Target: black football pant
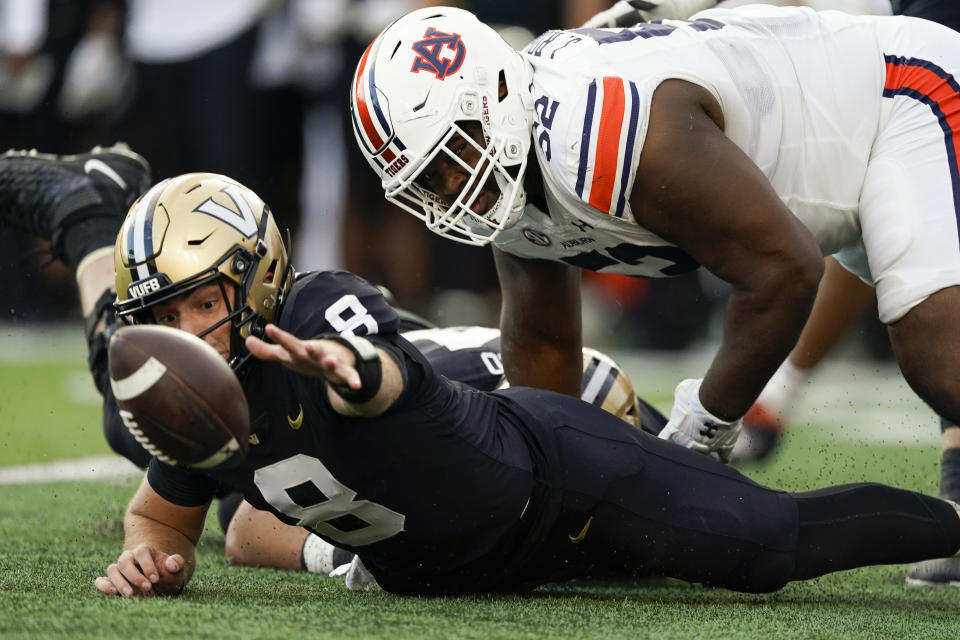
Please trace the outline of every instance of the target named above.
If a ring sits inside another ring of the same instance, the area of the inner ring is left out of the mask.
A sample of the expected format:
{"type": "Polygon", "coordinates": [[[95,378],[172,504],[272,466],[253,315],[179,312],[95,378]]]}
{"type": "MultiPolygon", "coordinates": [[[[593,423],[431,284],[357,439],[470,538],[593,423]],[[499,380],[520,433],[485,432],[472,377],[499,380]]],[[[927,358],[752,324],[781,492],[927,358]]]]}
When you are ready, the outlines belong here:
{"type": "Polygon", "coordinates": [[[960,546],[960,520],[952,506],[938,499],[878,484],[854,484],[792,494],[761,486],[735,470],[702,455],[632,429],[601,410],[571,398],[520,387],[507,393],[530,413],[524,419],[541,448],[544,491],[536,506],[544,517],[534,533],[539,542],[516,577],[518,587],[573,577],[661,575],[748,592],[766,592],[778,589],[790,581],[813,578],[834,571],[875,564],[903,563],[955,554],[960,546]]]}

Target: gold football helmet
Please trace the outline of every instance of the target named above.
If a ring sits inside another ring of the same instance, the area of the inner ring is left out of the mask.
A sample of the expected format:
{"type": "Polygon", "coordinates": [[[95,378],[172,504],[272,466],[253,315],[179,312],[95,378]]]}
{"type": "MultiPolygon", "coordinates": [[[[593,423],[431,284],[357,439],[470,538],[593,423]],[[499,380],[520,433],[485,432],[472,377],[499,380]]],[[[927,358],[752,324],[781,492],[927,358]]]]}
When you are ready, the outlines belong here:
{"type": "Polygon", "coordinates": [[[582,351],[583,355],[583,371],[581,399],[596,405],[636,427],[641,429],[641,414],[637,396],[629,377],[615,361],[608,356],[590,347],[584,347],[582,351]]]}
{"type": "Polygon", "coordinates": [[[226,176],[209,173],[191,173],[164,180],[143,194],[130,208],[116,240],[114,253],[117,297],[115,305],[119,316],[132,323],[150,323],[154,321],[151,307],[210,282],[218,281],[229,311],[227,318],[201,332],[200,338],[228,321],[232,322],[230,364],[236,369],[249,358],[242,341],[249,335],[262,336],[265,325],[275,319],[278,308],[292,283],[292,271],[279,230],[268,207],[254,192],[226,176]]]}

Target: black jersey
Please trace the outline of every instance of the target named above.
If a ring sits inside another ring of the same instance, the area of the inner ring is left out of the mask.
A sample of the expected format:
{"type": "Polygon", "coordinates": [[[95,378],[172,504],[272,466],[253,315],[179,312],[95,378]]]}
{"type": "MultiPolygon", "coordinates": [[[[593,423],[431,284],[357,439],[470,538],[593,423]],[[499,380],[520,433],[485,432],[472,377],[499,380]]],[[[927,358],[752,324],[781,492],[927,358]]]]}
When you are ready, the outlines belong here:
{"type": "Polygon", "coordinates": [[[490,391],[499,388],[504,382],[504,370],[500,353],[500,333],[498,329],[475,326],[436,328],[403,332],[403,336],[417,347],[420,352],[427,358],[436,372],[448,378],[464,383],[481,390],[490,391]]]}
{"type": "Polygon", "coordinates": [[[251,410],[251,449],[240,469],[200,471],[151,462],[149,476],[153,489],[173,503],[187,505],[203,504],[211,498],[218,483],[238,489],[253,506],[273,512],[285,522],[304,526],[336,545],[358,553],[379,580],[443,573],[488,556],[499,541],[522,530],[521,518],[534,490],[533,460],[523,434],[497,398],[437,375],[425,357],[395,330],[396,315],[376,289],[357,277],[343,272],[323,272],[297,281],[277,324],[302,339],[337,331],[364,335],[392,355],[406,378],[406,390],[391,409],[375,419],[341,416],[329,407],[324,380],[298,374],[275,363],[254,362],[243,383],[251,410]]]}
{"type": "MultiPolygon", "coordinates": [[[[463,326],[446,328],[430,328],[403,332],[403,336],[412,342],[430,362],[437,373],[485,391],[490,391],[507,386],[500,351],[500,333],[498,329],[476,326],[463,326]]],[[[580,398],[600,407],[618,371],[608,368],[586,367],[581,386],[582,394],[580,398]]],[[[658,410],[643,399],[637,398],[641,429],[656,436],[667,422],[667,418],[658,410]]]]}

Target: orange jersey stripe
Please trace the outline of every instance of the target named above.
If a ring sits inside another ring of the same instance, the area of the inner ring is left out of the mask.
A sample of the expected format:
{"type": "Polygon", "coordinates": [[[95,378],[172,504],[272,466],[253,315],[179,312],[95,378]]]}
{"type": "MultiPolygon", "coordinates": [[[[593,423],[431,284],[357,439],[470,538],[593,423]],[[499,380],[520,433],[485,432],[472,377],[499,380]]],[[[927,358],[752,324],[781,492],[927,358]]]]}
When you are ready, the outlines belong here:
{"type": "Polygon", "coordinates": [[[940,112],[937,116],[944,120],[951,133],[950,137],[955,158],[960,157],[960,97],[947,81],[930,69],[918,65],[898,64],[887,62],[886,71],[885,90],[894,91],[906,88],[914,91],[927,97],[939,107],[940,112]]]}
{"type": "Polygon", "coordinates": [[[615,183],[618,175],[618,165],[621,131],[625,109],[625,98],[622,80],[618,78],[607,77],[603,79],[603,101],[598,129],[593,174],[588,204],[605,213],[610,213],[615,183]]]}

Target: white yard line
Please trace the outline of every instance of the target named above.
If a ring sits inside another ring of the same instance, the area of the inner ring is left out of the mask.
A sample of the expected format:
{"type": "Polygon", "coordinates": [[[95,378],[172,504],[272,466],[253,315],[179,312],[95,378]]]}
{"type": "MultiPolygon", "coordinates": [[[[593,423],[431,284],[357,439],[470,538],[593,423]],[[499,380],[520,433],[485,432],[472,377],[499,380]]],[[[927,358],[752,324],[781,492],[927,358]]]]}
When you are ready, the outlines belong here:
{"type": "Polygon", "coordinates": [[[144,472],[122,457],[114,455],[102,455],[44,463],[0,468],[0,485],[38,484],[42,483],[115,480],[125,480],[142,476],[144,472]]]}
{"type": "Polygon", "coordinates": [[[15,323],[0,323],[0,362],[8,363],[27,362],[67,362],[86,363],[87,351],[82,324],[78,323],[42,323],[30,325],[15,323]]]}

